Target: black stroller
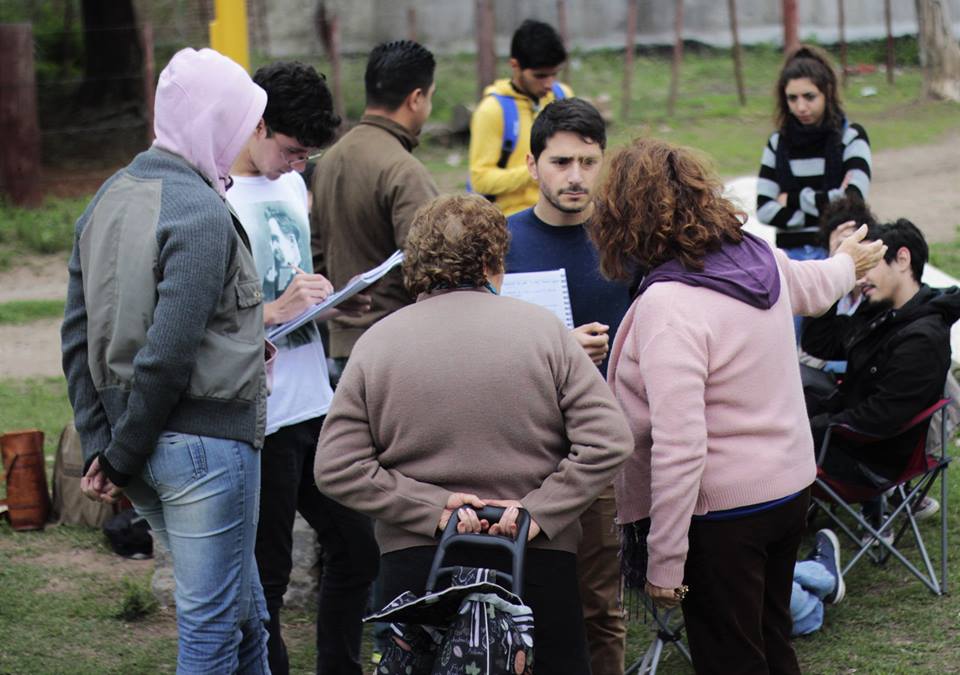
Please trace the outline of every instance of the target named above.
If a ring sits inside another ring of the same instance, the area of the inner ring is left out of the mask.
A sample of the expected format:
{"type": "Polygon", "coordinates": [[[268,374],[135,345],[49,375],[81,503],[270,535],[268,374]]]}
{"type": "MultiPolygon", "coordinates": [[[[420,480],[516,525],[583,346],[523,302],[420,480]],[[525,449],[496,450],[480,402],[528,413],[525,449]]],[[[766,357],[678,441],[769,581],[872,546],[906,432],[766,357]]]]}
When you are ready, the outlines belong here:
{"type": "MultiPolygon", "coordinates": [[[[419,598],[408,590],[364,621],[391,621],[391,640],[376,670],[377,675],[530,675],[533,671],[533,613],[521,600],[525,551],[530,522],[529,513],[520,509],[517,540],[495,535],[457,533],[458,513],[453,513],[441,537],[427,581],[424,596],[419,598]],[[502,549],[510,553],[512,560],[512,574],[493,569],[443,566],[444,560],[450,548],[502,549]],[[450,582],[438,591],[438,580],[448,578],[450,582]]],[[[495,523],[502,516],[504,508],[486,507],[476,511],[479,517],[495,523]]]]}

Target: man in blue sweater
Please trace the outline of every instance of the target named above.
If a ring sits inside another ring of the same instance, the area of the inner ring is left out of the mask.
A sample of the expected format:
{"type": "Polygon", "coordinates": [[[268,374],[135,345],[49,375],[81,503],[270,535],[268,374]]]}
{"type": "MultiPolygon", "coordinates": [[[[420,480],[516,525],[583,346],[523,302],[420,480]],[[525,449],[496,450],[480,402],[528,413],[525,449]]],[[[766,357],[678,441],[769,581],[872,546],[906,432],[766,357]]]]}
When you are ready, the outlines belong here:
{"type": "MultiPolygon", "coordinates": [[[[627,286],[606,280],[600,275],[597,252],[585,229],[593,213],[592,191],[601,171],[606,140],[604,121],[595,107],[582,99],[568,98],[547,105],[533,124],[527,161],[530,174],[540,185],[537,204],[508,218],[511,243],[506,258],[507,273],[565,269],[575,327],[572,333],[604,375],[609,345],[630,302],[627,286]]],[[[593,675],[622,675],[625,631],[619,600],[619,546],[614,526],[615,506],[612,485],[581,516],[583,535],[578,554],[578,573],[593,675]]]]}

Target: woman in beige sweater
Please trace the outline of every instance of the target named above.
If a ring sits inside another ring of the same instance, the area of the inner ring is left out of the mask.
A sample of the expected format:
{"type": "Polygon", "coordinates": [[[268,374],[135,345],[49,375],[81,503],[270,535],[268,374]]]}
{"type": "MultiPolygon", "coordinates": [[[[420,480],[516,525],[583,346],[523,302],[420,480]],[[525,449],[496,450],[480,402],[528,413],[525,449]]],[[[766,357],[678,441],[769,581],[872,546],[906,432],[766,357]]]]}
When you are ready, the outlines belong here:
{"type": "MultiPolygon", "coordinates": [[[[333,498],[376,519],[384,597],[389,600],[406,590],[422,594],[439,531],[456,508],[488,504],[524,507],[533,517],[523,596],[534,612],[537,672],[589,674],[574,556],[580,535],[578,516],[610,481],[633,447],[632,437],[618,405],[589,358],[562,323],[545,309],[498,295],[508,237],[503,215],[480,196],[441,196],[417,212],[405,249],[404,282],[417,301],[375,324],[356,344],[337,390],[317,450],[315,473],[319,489],[333,498]]],[[[464,511],[461,528],[486,529],[473,513],[464,511]]],[[[474,566],[492,566],[479,555],[465,561],[474,566]]],[[[515,528],[501,523],[490,531],[512,534],[515,528]]]]}

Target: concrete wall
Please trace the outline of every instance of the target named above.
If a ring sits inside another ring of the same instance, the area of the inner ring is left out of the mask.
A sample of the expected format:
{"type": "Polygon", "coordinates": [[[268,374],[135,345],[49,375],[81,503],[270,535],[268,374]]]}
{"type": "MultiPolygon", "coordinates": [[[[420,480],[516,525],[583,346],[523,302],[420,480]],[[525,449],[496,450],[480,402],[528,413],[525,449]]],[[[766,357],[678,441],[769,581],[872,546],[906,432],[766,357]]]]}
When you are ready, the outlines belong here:
{"type": "MultiPolygon", "coordinates": [[[[363,53],[379,42],[407,37],[407,8],[413,6],[417,10],[417,38],[437,53],[467,53],[475,51],[475,0],[327,0],[327,5],[339,13],[342,50],[346,53],[363,53]]],[[[576,50],[623,46],[624,41],[627,0],[566,0],[570,46],[576,50]]],[[[318,53],[321,48],[313,25],[317,0],[270,0],[267,20],[271,56],[278,57],[318,53]]],[[[719,46],[730,46],[727,4],[721,0],[685,0],[685,38],[719,46]]],[[[782,43],[781,0],[737,0],[740,36],[743,43],[782,43]]],[[[507,54],[511,32],[524,18],[535,18],[557,25],[556,0],[495,0],[497,53],[507,54]]],[[[827,43],[837,41],[838,0],[798,0],[801,39],[813,37],[827,43]]],[[[671,44],[673,40],[673,0],[639,0],[638,44],[671,44]]],[[[885,35],[882,0],[845,0],[847,40],[879,38],[885,35]]],[[[896,35],[917,33],[916,18],[913,0],[893,0],[893,30],[896,35]]],[[[958,34],[960,30],[960,0],[948,0],[958,34]]]]}

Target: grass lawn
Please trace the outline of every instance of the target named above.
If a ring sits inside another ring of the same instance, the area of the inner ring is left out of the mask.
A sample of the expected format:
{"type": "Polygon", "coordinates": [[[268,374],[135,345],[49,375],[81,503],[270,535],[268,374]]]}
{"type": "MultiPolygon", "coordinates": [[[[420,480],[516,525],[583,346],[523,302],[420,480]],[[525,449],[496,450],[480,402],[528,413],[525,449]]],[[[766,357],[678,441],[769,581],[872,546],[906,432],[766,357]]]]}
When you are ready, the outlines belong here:
{"type": "MultiPolygon", "coordinates": [[[[153,607],[148,592],[152,563],[126,560],[110,555],[99,532],[75,527],[52,527],[43,532],[15,533],[5,524],[0,524],[0,653],[0,673],[143,673],[174,672],[176,653],[175,625],[172,610],[153,607]]],[[[960,673],[960,594],[936,598],[893,561],[883,568],[862,561],[847,579],[847,598],[838,606],[828,608],[824,630],[795,642],[804,673],[960,673]]],[[[35,427],[45,430],[45,452],[51,462],[60,429],[71,418],[63,380],[53,379],[0,382],[0,429],[35,427]]],[[[285,611],[285,631],[294,672],[311,672],[315,656],[312,615],[308,610],[285,611]]],[[[960,587],[960,479],[953,475],[949,505],[952,560],[949,585],[953,592],[960,587]]],[[[639,618],[630,623],[627,656],[631,663],[647,646],[652,629],[639,618]]],[[[666,650],[660,673],[685,673],[691,670],[672,648],[666,650]]],[[[922,525],[928,538],[936,534],[936,523],[930,520],[922,525]]],[[[930,541],[935,565],[940,554],[930,541]]],[[[370,640],[365,641],[364,658],[369,656],[370,640]]]]}
{"type": "Polygon", "coordinates": [[[0,303],[0,325],[7,324],[23,324],[40,319],[53,318],[62,318],[65,304],[63,300],[23,300],[0,303]]]}

